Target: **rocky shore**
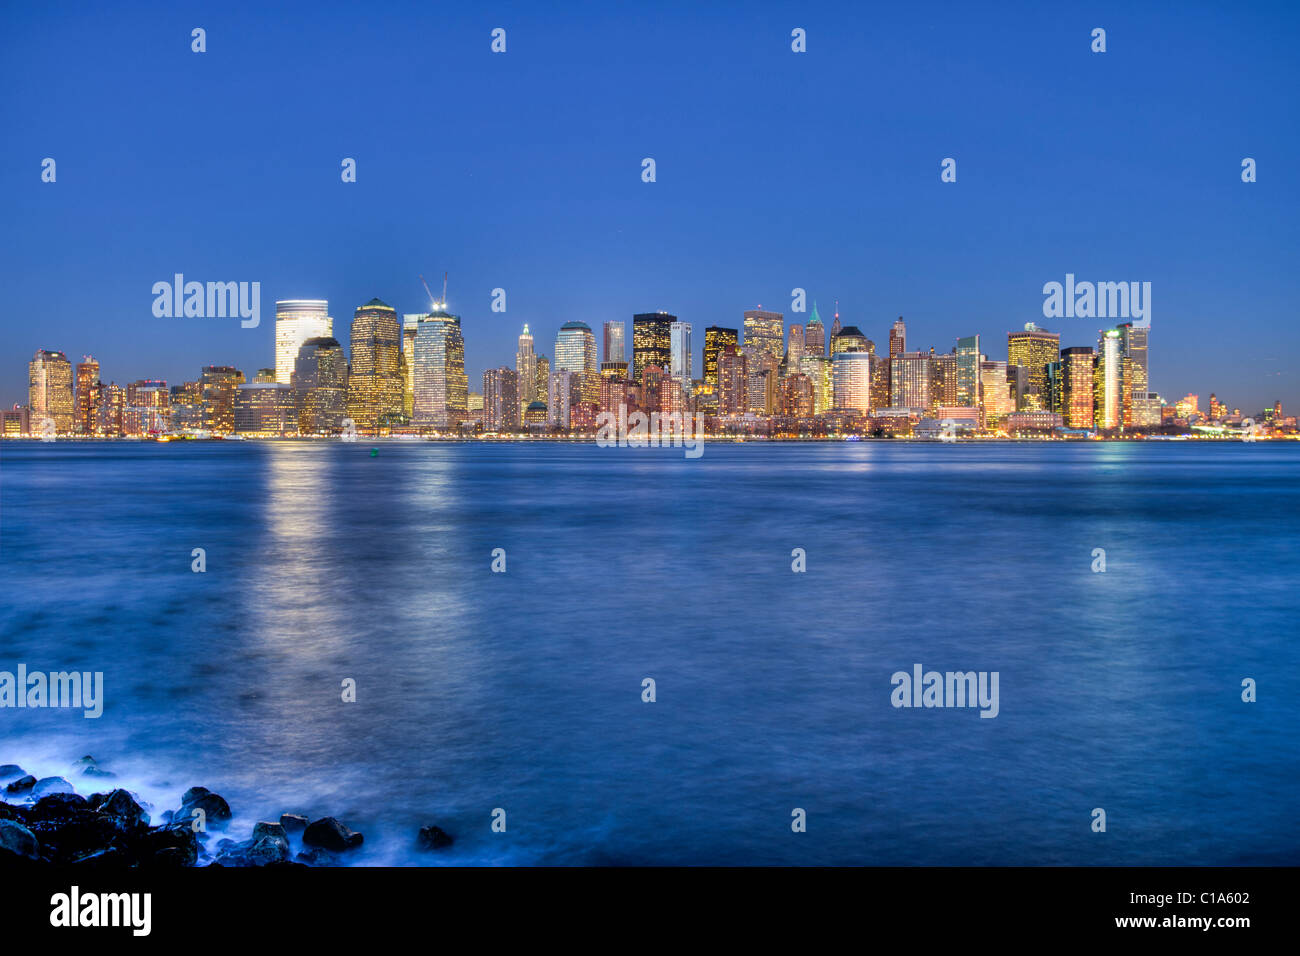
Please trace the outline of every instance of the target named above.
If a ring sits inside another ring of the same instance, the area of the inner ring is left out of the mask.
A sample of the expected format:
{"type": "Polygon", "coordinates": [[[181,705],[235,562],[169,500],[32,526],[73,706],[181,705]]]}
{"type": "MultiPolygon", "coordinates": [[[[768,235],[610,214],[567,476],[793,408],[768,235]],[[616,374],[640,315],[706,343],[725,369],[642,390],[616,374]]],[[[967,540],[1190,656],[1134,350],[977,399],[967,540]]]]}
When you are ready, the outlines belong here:
{"type": "MultiPolygon", "coordinates": [[[[106,783],[114,777],[90,756],[81,758],[68,775],[104,784],[102,790],[83,796],[65,777],[53,776],[38,779],[16,764],[0,764],[0,867],[47,864],[70,864],[110,868],[215,866],[222,867],[287,867],[347,865],[349,852],[361,846],[365,838],[332,816],[310,821],[307,816],[286,812],[276,821],[256,822],[249,838],[240,841],[224,835],[233,816],[228,802],[218,794],[198,785],[185,791],[178,808],[161,811],[158,825],[151,825],[153,807],[136,794],[106,783]]],[[[452,844],[452,837],[435,825],[423,827],[414,838],[420,850],[442,850],[452,844]]]]}

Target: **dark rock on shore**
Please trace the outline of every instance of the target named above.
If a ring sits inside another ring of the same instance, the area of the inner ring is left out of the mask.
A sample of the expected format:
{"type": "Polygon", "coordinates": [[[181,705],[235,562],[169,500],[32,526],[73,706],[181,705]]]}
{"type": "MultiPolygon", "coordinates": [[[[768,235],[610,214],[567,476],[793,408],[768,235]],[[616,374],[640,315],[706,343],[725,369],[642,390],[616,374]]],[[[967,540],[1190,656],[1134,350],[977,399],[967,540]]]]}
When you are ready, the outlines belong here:
{"type": "Polygon", "coordinates": [[[26,771],[17,765],[13,764],[0,765],[0,783],[7,783],[22,777],[27,776],[26,771]]]}
{"type": "Polygon", "coordinates": [[[363,841],[363,835],[353,831],[333,817],[326,817],[311,823],[304,831],[302,841],[305,845],[335,852],[351,849],[361,845],[363,841]]]}
{"type": "Polygon", "coordinates": [[[434,825],[430,825],[420,829],[418,837],[421,848],[427,850],[441,849],[452,845],[454,839],[440,828],[434,825]]]}
{"type": "Polygon", "coordinates": [[[293,834],[303,832],[310,822],[307,817],[301,815],[285,813],[281,815],[279,822],[287,834],[293,834]]]}
{"type": "Polygon", "coordinates": [[[19,795],[24,794],[31,790],[37,782],[36,778],[30,774],[26,774],[20,778],[9,783],[5,789],[5,793],[19,795]]]}
{"type": "Polygon", "coordinates": [[[32,788],[30,795],[34,800],[50,794],[61,794],[75,793],[75,789],[70,782],[61,777],[48,777],[39,779],[32,788]]]}
{"type": "Polygon", "coordinates": [[[181,808],[172,815],[171,820],[179,824],[190,825],[194,819],[194,810],[202,810],[206,828],[221,828],[231,819],[232,814],[227,801],[219,795],[210,791],[204,787],[192,787],[183,794],[181,808]]]}
{"type": "Polygon", "coordinates": [[[17,860],[25,860],[34,861],[39,859],[40,846],[37,837],[26,827],[17,821],[9,819],[0,819],[0,865],[17,860]]]}

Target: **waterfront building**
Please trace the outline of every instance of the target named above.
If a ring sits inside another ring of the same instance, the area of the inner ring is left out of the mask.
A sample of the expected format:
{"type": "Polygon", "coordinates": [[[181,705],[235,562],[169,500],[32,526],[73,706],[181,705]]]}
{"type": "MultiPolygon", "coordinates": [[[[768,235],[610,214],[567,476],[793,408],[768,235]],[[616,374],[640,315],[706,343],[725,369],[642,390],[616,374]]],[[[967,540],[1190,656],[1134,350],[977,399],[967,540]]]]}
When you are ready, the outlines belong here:
{"type": "Polygon", "coordinates": [[[328,315],[328,300],[281,300],[276,303],[275,339],[276,359],[276,382],[290,385],[300,347],[308,340],[314,338],[333,337],[332,318],[328,315]]]}
{"type": "Polygon", "coordinates": [[[44,435],[45,421],[52,422],[55,435],[71,435],[74,430],[74,398],[72,365],[62,351],[37,350],[29,365],[29,412],[30,426],[34,435],[44,435]]]}
{"type": "Polygon", "coordinates": [[[243,373],[231,366],[207,366],[202,369],[199,381],[202,415],[201,428],[213,434],[228,434],[234,431],[234,405],[236,388],[245,382],[243,373]]]}
{"type": "Polygon", "coordinates": [[[306,435],[332,435],[342,431],[348,414],[348,367],[342,346],[334,337],[310,338],[300,347],[291,380],[297,412],[299,434],[306,435]]]}
{"type": "Polygon", "coordinates": [[[1008,332],[1008,365],[1025,367],[1027,380],[1018,406],[1018,410],[1029,411],[1049,410],[1047,391],[1047,366],[1060,360],[1060,335],[1040,328],[1030,321],[1021,331],[1008,332]]]}
{"type": "Polygon", "coordinates": [[[351,361],[348,379],[348,414],[360,434],[377,434],[392,427],[396,420],[404,418],[404,383],[401,367],[401,330],[396,311],[377,297],[355,310],[351,331],[351,361]]]}
{"type": "Polygon", "coordinates": [[[435,311],[421,317],[418,323],[414,353],[414,389],[412,423],[419,431],[455,431],[468,417],[468,381],[465,369],[465,352],[460,317],[446,311],[442,303],[437,303],[435,311]]]}

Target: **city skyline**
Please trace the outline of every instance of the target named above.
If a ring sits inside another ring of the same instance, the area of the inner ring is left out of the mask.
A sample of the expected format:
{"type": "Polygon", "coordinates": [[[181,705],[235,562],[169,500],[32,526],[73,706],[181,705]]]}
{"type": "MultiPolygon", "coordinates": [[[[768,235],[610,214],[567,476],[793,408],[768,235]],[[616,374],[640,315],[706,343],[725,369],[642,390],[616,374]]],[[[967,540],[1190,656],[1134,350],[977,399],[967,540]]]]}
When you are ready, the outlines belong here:
{"type": "MultiPolygon", "coordinates": [[[[260,325],[152,316],[150,285],[173,274],[262,283],[263,301],[312,297],[359,305],[377,294],[404,314],[425,308],[417,277],[447,271],[468,339],[471,381],[509,356],[524,321],[537,330],[582,320],[600,337],[604,322],[663,308],[700,330],[731,323],[736,305],[789,311],[791,288],[839,305],[844,323],[875,329],[902,313],[937,347],[976,328],[991,336],[1042,319],[1042,286],[1066,275],[1151,283],[1167,395],[1214,388],[1245,407],[1300,404],[1300,385],[1287,359],[1300,353],[1292,304],[1300,298],[1294,214],[1300,195],[1285,163],[1300,144],[1295,124],[1279,123],[1300,72],[1283,39],[1300,31],[1300,10],[1285,4],[1226,18],[1183,17],[1102,5],[1076,21],[1027,4],[929,13],[834,4],[802,12],[764,3],[725,13],[669,3],[651,17],[594,16],[576,24],[524,9],[495,13],[411,8],[369,11],[362,29],[347,11],[300,4],[266,12],[211,13],[201,25],[149,3],[112,17],[50,19],[29,8],[8,16],[0,73],[17,93],[0,103],[10,143],[0,160],[9,205],[0,234],[7,301],[0,324],[5,353],[29,357],[42,346],[95,355],[117,380],[190,378],[193,355],[251,370],[266,363],[269,304],[260,325]],[[457,77],[454,96],[416,70],[435,36],[446,75],[457,77]],[[159,136],[160,117],[188,117],[188,132],[159,136]],[[367,60],[394,64],[389,72],[325,67],[367,60]],[[1093,53],[1089,30],[1107,27],[1108,51],[1093,53]],[[190,51],[192,27],[207,28],[207,52],[190,51]],[[491,52],[490,29],[508,31],[507,53],[491,52]],[[807,53],[790,50],[791,28],[807,30],[807,53]],[[1258,162],[1257,182],[1242,182],[1243,157],[1258,162]],[[356,160],[356,182],[340,180],[341,161],[356,160]],[[42,182],[43,159],[57,161],[57,181],[42,182]],[[956,159],[956,182],[941,180],[944,159],[956,159]],[[496,288],[508,293],[505,313],[491,311],[496,288]],[[643,159],[656,160],[656,181],[642,181],[643,159]]],[[[10,407],[26,389],[18,362],[0,368],[0,401],[10,407]]],[[[1069,343],[1087,342],[1097,323],[1073,318],[1053,325],[1069,343]]]]}

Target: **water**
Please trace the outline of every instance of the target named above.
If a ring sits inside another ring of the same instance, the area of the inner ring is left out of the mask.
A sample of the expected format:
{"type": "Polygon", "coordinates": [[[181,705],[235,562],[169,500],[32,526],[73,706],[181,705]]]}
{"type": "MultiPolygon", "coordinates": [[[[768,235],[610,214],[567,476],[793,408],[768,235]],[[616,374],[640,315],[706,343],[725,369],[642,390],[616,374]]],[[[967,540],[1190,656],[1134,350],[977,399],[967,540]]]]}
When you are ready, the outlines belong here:
{"type": "Polygon", "coordinates": [[[0,669],[104,671],[107,703],[98,721],[69,710],[0,710],[0,760],[55,774],[88,752],[163,810],[195,783],[225,794],[237,814],[236,836],[284,811],[337,816],[367,835],[359,864],[1300,864],[1300,679],[1294,542],[1300,529],[1300,445],[1272,443],[710,445],[697,461],[676,450],[604,449],[578,444],[5,443],[0,450],[0,669]],[[1000,714],[992,720],[971,709],[894,709],[890,674],[924,668],[1000,672],[1000,714]],[[415,853],[414,831],[432,822],[457,837],[450,851],[415,853]],[[1240,701],[1242,678],[1258,681],[1258,703],[1240,701]],[[1107,833],[1090,832],[1092,808],[1107,810],[1107,833]],[[492,549],[506,549],[507,573],[490,572],[492,549]],[[790,832],[794,807],[807,810],[807,833],[790,832]],[[806,549],[807,573],[791,573],[792,549],[806,549]],[[506,809],[507,832],[490,832],[493,808],[506,809]],[[192,548],[206,549],[206,573],[191,572],[192,548]],[[357,681],[357,703],[341,702],[343,679],[357,681]],[[644,677],[657,681],[657,702],[641,702],[644,677]],[[1106,549],[1107,572],[1092,573],[1093,549],[1106,549]]]}

